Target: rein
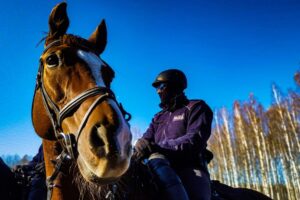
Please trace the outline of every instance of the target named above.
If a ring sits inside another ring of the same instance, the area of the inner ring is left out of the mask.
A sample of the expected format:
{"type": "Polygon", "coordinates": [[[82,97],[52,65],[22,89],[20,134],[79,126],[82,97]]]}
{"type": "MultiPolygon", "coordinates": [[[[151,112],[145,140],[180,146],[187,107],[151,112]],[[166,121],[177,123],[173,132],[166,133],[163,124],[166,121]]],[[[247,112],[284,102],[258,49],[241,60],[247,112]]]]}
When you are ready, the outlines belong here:
{"type": "MultiPolygon", "coordinates": [[[[77,150],[77,143],[82,131],[83,130],[90,115],[94,109],[99,103],[108,98],[113,100],[116,102],[126,121],[130,121],[131,115],[125,111],[122,105],[117,102],[114,94],[109,88],[100,86],[89,89],[83,92],[77,96],[69,102],[61,109],[59,109],[50,97],[47,92],[44,85],[43,76],[44,66],[42,62],[40,61],[35,90],[39,89],[41,90],[42,100],[52,124],[56,139],[60,142],[63,150],[62,151],[53,162],[55,164],[55,168],[51,176],[47,177],[46,181],[48,190],[47,195],[47,199],[50,200],[52,196],[53,188],[56,187],[60,187],[53,182],[57,177],[60,171],[62,166],[67,162],[76,158],[78,153],[77,150]],[[74,109],[79,107],[85,100],[96,95],[99,95],[90,106],[83,118],[76,133],[71,133],[65,134],[62,129],[62,123],[65,118],[72,113],[74,109]]],[[[61,44],[61,40],[56,40],[45,47],[42,55],[50,48],[61,44]]]]}

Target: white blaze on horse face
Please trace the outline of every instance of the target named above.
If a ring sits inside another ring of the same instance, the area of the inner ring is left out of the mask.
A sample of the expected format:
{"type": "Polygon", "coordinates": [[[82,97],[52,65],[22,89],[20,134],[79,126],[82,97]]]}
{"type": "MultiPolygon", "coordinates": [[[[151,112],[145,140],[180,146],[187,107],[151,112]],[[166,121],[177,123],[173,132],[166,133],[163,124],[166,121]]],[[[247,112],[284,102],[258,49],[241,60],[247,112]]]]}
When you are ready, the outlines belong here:
{"type": "Polygon", "coordinates": [[[95,54],[94,53],[81,50],[78,50],[77,55],[78,53],[79,58],[83,59],[88,65],[91,70],[92,73],[94,78],[97,85],[101,87],[105,87],[105,85],[102,77],[101,70],[102,65],[105,65],[103,61],[95,54]]]}

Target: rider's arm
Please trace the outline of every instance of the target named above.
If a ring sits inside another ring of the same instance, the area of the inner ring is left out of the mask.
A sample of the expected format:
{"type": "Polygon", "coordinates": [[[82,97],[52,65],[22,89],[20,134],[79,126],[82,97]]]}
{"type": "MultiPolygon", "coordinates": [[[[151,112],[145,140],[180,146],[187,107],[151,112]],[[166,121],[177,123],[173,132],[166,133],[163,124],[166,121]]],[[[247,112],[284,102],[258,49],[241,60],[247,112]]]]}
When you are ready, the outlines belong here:
{"type": "Polygon", "coordinates": [[[155,114],[155,116],[153,117],[151,122],[148,128],[145,133],[144,133],[142,138],[148,140],[150,142],[155,142],[155,138],[154,136],[158,126],[159,122],[158,122],[160,117],[162,113],[163,112],[158,112],[160,113],[155,114]]]}
{"type": "Polygon", "coordinates": [[[213,116],[213,112],[211,110],[208,105],[202,101],[195,104],[190,110],[188,115],[187,124],[187,130],[186,134],[180,137],[173,139],[167,140],[167,146],[171,149],[178,152],[189,153],[198,153],[202,151],[206,148],[206,143],[211,133],[211,125],[213,116]]]}
{"type": "Polygon", "coordinates": [[[145,133],[143,134],[142,138],[148,140],[149,142],[153,142],[154,140],[155,127],[155,123],[153,119],[152,120],[152,121],[149,126],[145,133]]]}

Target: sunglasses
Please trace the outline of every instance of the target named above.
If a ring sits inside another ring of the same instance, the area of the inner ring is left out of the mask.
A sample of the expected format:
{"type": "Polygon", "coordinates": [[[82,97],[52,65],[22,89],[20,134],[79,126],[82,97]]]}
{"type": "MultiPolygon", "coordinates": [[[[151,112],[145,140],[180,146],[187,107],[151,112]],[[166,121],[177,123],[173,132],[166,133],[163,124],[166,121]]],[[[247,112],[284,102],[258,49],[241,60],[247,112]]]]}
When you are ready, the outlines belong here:
{"type": "Polygon", "coordinates": [[[156,90],[164,90],[167,86],[167,84],[165,83],[160,83],[160,84],[156,86],[156,90]]]}

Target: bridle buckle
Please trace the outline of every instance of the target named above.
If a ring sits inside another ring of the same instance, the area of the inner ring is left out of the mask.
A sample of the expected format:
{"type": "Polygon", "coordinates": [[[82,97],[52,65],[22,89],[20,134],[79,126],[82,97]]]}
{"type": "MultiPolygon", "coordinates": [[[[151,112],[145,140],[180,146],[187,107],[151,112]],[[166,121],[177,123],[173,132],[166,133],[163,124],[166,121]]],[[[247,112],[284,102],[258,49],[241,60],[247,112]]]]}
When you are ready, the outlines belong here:
{"type": "Polygon", "coordinates": [[[63,145],[64,145],[65,149],[67,151],[68,157],[69,155],[71,159],[75,159],[77,153],[76,148],[76,142],[75,135],[71,133],[67,134],[66,134],[62,132],[61,132],[58,134],[59,138],[57,139],[61,140],[63,145]]]}

